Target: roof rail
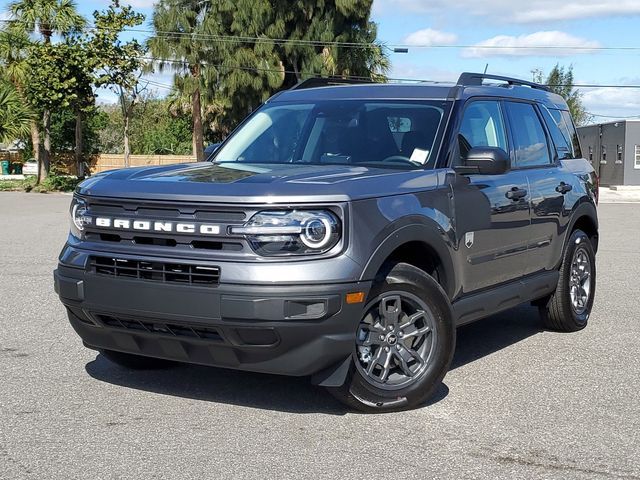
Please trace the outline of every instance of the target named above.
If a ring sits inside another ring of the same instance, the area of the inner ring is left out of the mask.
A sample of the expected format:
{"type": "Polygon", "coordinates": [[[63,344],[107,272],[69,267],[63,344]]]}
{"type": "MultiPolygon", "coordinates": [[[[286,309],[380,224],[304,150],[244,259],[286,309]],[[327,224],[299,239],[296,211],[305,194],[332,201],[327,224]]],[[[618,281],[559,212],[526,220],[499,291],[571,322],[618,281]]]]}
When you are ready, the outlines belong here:
{"type": "Polygon", "coordinates": [[[292,90],[298,90],[319,87],[339,85],[369,84],[374,82],[371,80],[357,80],[348,78],[332,77],[325,78],[315,77],[301,81],[289,89],[292,90]]]}
{"type": "Polygon", "coordinates": [[[551,91],[549,87],[537,83],[516,79],[515,78],[486,74],[465,72],[461,74],[456,85],[463,86],[482,86],[484,80],[495,80],[507,83],[508,85],[527,86],[536,89],[547,91],[551,91]]]}

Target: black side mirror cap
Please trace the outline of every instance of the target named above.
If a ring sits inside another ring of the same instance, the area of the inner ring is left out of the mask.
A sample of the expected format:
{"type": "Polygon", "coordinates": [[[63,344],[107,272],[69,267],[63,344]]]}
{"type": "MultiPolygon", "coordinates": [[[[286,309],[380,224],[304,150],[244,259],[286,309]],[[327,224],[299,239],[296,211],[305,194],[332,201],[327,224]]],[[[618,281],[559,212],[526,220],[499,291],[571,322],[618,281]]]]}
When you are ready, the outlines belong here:
{"type": "Polygon", "coordinates": [[[468,152],[463,165],[454,167],[455,171],[461,174],[475,174],[494,175],[506,173],[510,167],[510,161],[509,154],[501,148],[497,147],[477,147],[472,149],[468,152]]]}

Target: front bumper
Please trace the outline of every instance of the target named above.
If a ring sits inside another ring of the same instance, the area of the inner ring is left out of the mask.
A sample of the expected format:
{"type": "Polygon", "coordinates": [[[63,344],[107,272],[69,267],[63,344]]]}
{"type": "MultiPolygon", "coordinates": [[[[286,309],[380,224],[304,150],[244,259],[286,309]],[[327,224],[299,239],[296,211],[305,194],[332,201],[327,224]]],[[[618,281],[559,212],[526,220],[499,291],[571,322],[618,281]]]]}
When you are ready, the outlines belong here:
{"type": "Polygon", "coordinates": [[[55,289],[67,309],[70,323],[88,348],[105,349],[184,362],[261,372],[297,376],[311,375],[344,360],[352,353],[357,326],[362,314],[363,304],[347,304],[344,300],[347,293],[360,291],[369,292],[370,282],[305,285],[242,285],[220,283],[217,287],[170,284],[144,280],[102,276],[85,269],[73,268],[61,264],[54,273],[55,289]]]}

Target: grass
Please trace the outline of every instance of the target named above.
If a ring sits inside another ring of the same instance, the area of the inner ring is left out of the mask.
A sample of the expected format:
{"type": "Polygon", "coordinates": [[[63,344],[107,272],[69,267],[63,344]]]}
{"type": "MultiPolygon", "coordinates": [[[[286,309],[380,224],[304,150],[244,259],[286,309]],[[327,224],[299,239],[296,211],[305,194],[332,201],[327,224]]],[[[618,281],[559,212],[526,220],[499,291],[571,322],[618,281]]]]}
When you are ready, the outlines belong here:
{"type": "Polygon", "coordinates": [[[30,191],[35,184],[35,177],[28,177],[23,180],[0,180],[0,191],[30,191]]]}
{"type": "Polygon", "coordinates": [[[42,193],[55,192],[73,192],[80,181],[75,177],[60,175],[52,173],[40,184],[36,186],[36,179],[33,175],[23,180],[0,180],[0,191],[17,191],[42,193]]]}

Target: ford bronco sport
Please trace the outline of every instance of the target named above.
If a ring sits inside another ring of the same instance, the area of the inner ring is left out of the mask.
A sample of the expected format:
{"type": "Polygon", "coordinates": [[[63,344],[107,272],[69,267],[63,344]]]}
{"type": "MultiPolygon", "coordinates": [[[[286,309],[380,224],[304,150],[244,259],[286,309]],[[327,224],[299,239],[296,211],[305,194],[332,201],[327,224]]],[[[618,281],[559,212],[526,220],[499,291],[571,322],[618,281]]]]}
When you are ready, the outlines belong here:
{"type": "Polygon", "coordinates": [[[71,230],[55,273],[55,288],[68,311],[69,321],[87,347],[100,351],[107,359],[130,368],[151,368],[175,361],[310,378],[349,406],[366,411],[401,410],[422,404],[433,394],[449,368],[455,348],[456,327],[529,301],[537,306],[548,329],[574,332],[586,326],[594,301],[598,236],[596,175],[583,156],[566,102],[543,86],[510,78],[466,73],[454,84],[377,84],[339,85],[332,81],[310,80],[272,97],[223,142],[208,162],[110,171],[93,176],[78,187],[70,207],[71,230]]]}

